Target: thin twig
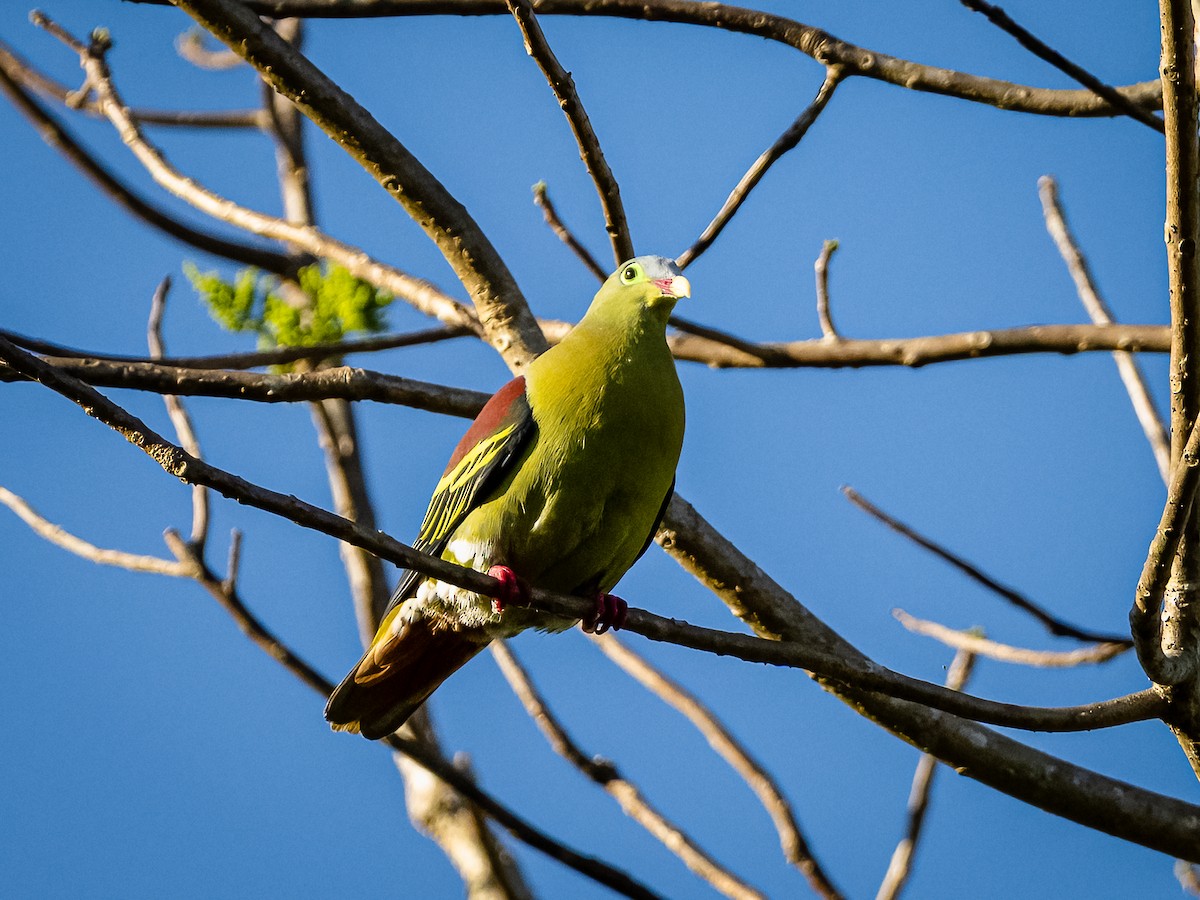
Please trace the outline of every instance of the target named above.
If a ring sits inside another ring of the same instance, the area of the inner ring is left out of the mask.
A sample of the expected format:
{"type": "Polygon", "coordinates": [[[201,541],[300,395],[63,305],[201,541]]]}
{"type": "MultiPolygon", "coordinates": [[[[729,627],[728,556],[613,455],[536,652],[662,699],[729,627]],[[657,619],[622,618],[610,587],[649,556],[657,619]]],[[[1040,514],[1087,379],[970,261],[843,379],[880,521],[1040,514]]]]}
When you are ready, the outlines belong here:
{"type": "Polygon", "coordinates": [[[981,636],[974,630],[960,631],[937,623],[912,616],[901,609],[893,609],[892,614],[905,628],[914,633],[931,637],[955,649],[969,651],[978,656],[983,656],[1003,662],[1042,668],[1064,668],[1093,663],[1103,663],[1129,650],[1133,644],[1130,640],[1119,643],[1100,643],[1070,651],[1040,651],[1006,645],[981,636]]]}
{"type": "Polygon", "coordinates": [[[567,119],[588,172],[594,182],[605,218],[605,227],[611,242],[615,265],[631,259],[635,254],[618,184],[605,158],[597,136],[579,97],[572,77],[560,64],[547,41],[529,0],[505,0],[521,31],[527,53],[534,59],[545,76],[567,119]]]}
{"type": "MultiPolygon", "coordinates": [[[[447,324],[477,325],[513,371],[519,371],[548,346],[519,287],[501,256],[462,204],[411,153],[358,102],[237,0],[175,0],[175,4],[246,60],[279,92],[290,100],[370,174],[427,234],[459,279],[473,301],[473,312],[439,302],[431,306],[447,324]]],[[[392,291],[415,303],[403,290],[392,291]]]]}
{"type": "Polygon", "coordinates": [[[697,697],[656,668],[611,634],[589,636],[607,657],[656,696],[686,717],[706,739],[709,744],[749,786],[770,816],[778,833],[785,858],[805,875],[815,893],[826,900],[840,900],[841,894],[814,856],[795,818],[790,804],[773,778],[716,716],[697,697]]]}
{"type": "Polygon", "coordinates": [[[135,571],[181,577],[187,577],[190,573],[175,562],[157,557],[98,547],[68,532],[60,526],[48,521],[36,511],[22,498],[0,485],[0,502],[9,508],[31,528],[40,537],[80,557],[99,564],[135,571]]]}
{"type": "MultiPolygon", "coordinates": [[[[859,713],[914,746],[932,754],[967,777],[1045,811],[1156,850],[1200,863],[1200,807],[1175,798],[1157,795],[1044,752],[991,729],[922,704],[851,687],[840,681],[813,675],[820,685],[859,713]]],[[[656,540],[666,552],[724,603],[734,615],[761,637],[820,649],[856,664],[875,667],[875,663],[822,621],[727,538],[677,492],[670,501],[656,540]]]]}
{"type": "Polygon", "coordinates": [[[282,347],[243,353],[182,357],[166,356],[156,362],[145,356],[112,354],[79,349],[1,329],[0,335],[22,348],[62,359],[140,364],[153,362],[173,367],[210,370],[221,369],[239,370],[292,363],[300,360],[319,361],[361,353],[368,353],[438,342],[473,334],[470,328],[451,326],[439,326],[413,332],[387,334],[332,343],[295,347],[282,347]]]}
{"type": "MultiPolygon", "coordinates": [[[[414,739],[392,735],[384,742],[435,775],[478,806],[516,838],[587,877],[629,897],[653,898],[657,895],[619,870],[599,860],[576,852],[535,827],[479,787],[472,779],[414,739]]],[[[253,614],[242,599],[232,578],[221,579],[208,567],[203,558],[174,531],[168,530],[163,537],[179,561],[228,613],[244,634],[261,649],[323,697],[327,698],[335,686],[289,647],[253,614]]]]}
{"type": "Polygon", "coordinates": [[[767,150],[761,154],[742,177],[727,198],[719,211],[692,246],[679,255],[676,261],[681,268],[686,268],[708,249],[728,224],[754,189],[774,163],[799,143],[831,99],[837,86],[846,74],[845,69],[838,65],[831,65],[826,68],[825,78],[813,101],[767,150]]]}
{"type": "Polygon", "coordinates": [[[589,756],[581,750],[549,708],[526,671],[504,641],[496,640],[490,645],[492,653],[505,678],[530,717],[556,752],[617,800],[624,812],[679,858],[691,871],[727,897],[764,899],[764,895],[738,878],[714,860],[681,829],[648,803],[637,787],[622,776],[614,764],[598,757],[589,756]]]}
{"type": "Polygon", "coordinates": [[[43,141],[56,150],[95,184],[113,201],[136,217],[166,234],[200,250],[277,274],[287,273],[294,269],[295,262],[284,254],[226,239],[212,233],[194,228],[140,197],[129,187],[106,168],[73,137],[62,124],[22,87],[14,76],[9,50],[0,42],[0,89],[33,126],[43,141]]]}
{"type": "MultiPolygon", "coordinates": [[[[937,758],[927,753],[921,755],[914,774],[907,806],[908,814],[906,832],[894,851],[887,870],[876,896],[876,900],[896,900],[907,883],[929,805],[933,782],[938,765],[937,758]]],[[[969,679],[973,668],[975,657],[970,651],[960,649],[954,656],[946,676],[945,685],[950,690],[961,691],[969,679]]]]}
{"type": "Polygon", "coordinates": [[[1059,619],[1017,591],[1001,584],[970,563],[886,513],[863,497],[851,487],[845,486],[841,491],[852,503],[893,530],[944,560],[975,581],[1031,615],[1045,626],[1052,635],[1097,643],[1120,643],[1128,641],[1124,637],[1079,629],[1059,619]]]}
{"type": "Polygon", "coordinates": [[[562,221],[548,195],[546,182],[540,181],[533,186],[534,203],[542,210],[545,221],[557,237],[568,246],[598,280],[603,281],[607,278],[607,274],[594,257],[562,221]]]}
{"type": "Polygon", "coordinates": [[[211,71],[218,71],[232,69],[244,64],[244,60],[235,53],[225,48],[211,49],[205,46],[205,32],[199,29],[191,28],[177,36],[175,43],[176,52],[183,59],[198,67],[211,71]]]}
{"type": "MultiPolygon", "coordinates": [[[[1044,89],[917,63],[844,41],[817,27],[756,9],[715,2],[686,0],[538,0],[537,15],[594,16],[681,23],[754,36],[784,44],[825,65],[842,64],[847,74],[865,77],[907,89],[959,98],[999,108],[1039,115],[1080,117],[1121,115],[1125,112],[1090,90],[1044,89]]],[[[323,18],[506,14],[505,0],[286,0],[247,0],[246,6],[256,13],[278,17],[294,16],[323,18]]],[[[1131,102],[1151,109],[1161,108],[1161,83],[1156,79],[1116,89],[1131,102]]],[[[138,2],[163,4],[169,0],[134,0],[138,2]]]]}
{"type": "MultiPolygon", "coordinates": [[[[231,129],[259,128],[264,123],[260,110],[167,110],[132,108],[130,114],[142,124],[174,127],[231,129]]],[[[98,106],[90,97],[78,97],[78,93],[38,70],[0,41],[0,66],[19,83],[45,97],[93,115],[101,115],[98,106]]]]}
{"type": "Polygon", "coordinates": [[[1191,514],[1197,490],[1200,485],[1200,422],[1192,426],[1187,442],[1172,473],[1165,505],[1136,589],[1134,603],[1129,616],[1136,650],[1141,663],[1148,676],[1158,684],[1178,684],[1188,679],[1196,670],[1197,662],[1193,653],[1174,641],[1168,643],[1163,621],[1163,603],[1185,527],[1191,514]]]}
{"type": "Polygon", "coordinates": [[[45,357],[43,361],[94,386],[126,388],[180,396],[210,396],[270,403],[330,400],[369,400],[407,406],[417,409],[462,416],[477,413],[488,394],[402,378],[372,371],[345,367],[328,368],[302,373],[272,374],[187,368],[144,362],[125,363],[83,359],[45,357]]]}
{"type": "MultiPolygon", "coordinates": [[[[163,400],[181,447],[194,456],[201,457],[201,449],[190,417],[183,403],[177,395],[163,394],[163,400]]],[[[147,332],[148,345],[151,358],[161,360],[166,353],[162,333],[162,321],[171,280],[168,275],[161,282],[153,294],[147,332]]],[[[203,555],[208,532],[209,516],[208,490],[201,486],[193,486],[192,493],[193,522],[190,540],[199,555],[203,555]]]]}
{"type": "Polygon", "coordinates": [[[374,260],[364,252],[324,234],[315,228],[295,225],[285,220],[241,207],[209,190],[174,168],[158,148],[148,141],[138,125],[130,116],[113,83],[105,58],[107,46],[103,42],[84,45],[43,15],[39,14],[35,20],[77,53],[94,84],[101,110],[117,130],[122,139],[155,180],[164,188],[210,216],[255,234],[287,242],[317,257],[333,260],[358,277],[385,288],[426,314],[434,316],[449,325],[478,328],[478,321],[474,313],[426,281],[374,260]]]}
{"type": "Polygon", "coordinates": [[[1131,101],[1123,94],[1051,48],[1013,20],[1004,10],[982,0],[960,0],[967,8],[984,15],[995,25],[1016,39],[1022,46],[1041,59],[1049,63],[1080,83],[1124,114],[1139,121],[1160,133],[1164,132],[1164,122],[1136,103],[1131,101]]]}
{"type": "MultiPolygon", "coordinates": [[[[1037,182],[1047,228],[1068,268],[1083,306],[1095,324],[1108,325],[1115,322],[1110,309],[1096,288],[1089,265],[1069,227],[1059,199],[1057,185],[1054,179],[1045,175],[1037,182]]],[[[1135,412],[1153,452],[1164,484],[1170,480],[1170,437],[1151,396],[1147,383],[1133,355],[1119,350],[1113,356],[1135,412]]]]}
{"type": "Polygon", "coordinates": [[[828,270],[831,259],[839,245],[837,240],[825,240],[822,249],[814,265],[816,287],[817,313],[823,337],[826,341],[839,341],[840,337],[833,323],[830,312],[830,306],[828,290],[828,270]]]}

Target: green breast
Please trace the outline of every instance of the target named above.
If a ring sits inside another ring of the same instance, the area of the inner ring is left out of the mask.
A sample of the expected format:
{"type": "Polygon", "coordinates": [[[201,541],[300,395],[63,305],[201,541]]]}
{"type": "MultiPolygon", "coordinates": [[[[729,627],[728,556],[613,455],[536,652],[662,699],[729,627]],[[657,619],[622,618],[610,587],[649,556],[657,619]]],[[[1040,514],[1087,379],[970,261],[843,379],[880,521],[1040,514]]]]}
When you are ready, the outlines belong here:
{"type": "Polygon", "coordinates": [[[673,480],[682,444],[684,425],[683,395],[661,326],[638,332],[603,327],[588,329],[585,322],[528,368],[525,388],[539,430],[526,455],[496,498],[480,506],[459,526],[458,536],[493,544],[492,563],[503,563],[537,586],[563,592],[609,591],[638,557],[673,480]]]}

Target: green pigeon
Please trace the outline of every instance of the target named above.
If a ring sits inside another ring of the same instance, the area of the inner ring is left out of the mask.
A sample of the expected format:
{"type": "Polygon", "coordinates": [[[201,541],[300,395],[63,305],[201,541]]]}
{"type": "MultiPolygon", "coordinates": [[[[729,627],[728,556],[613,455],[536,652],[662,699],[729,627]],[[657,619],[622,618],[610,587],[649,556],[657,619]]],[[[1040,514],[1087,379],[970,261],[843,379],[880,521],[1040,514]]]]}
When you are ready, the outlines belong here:
{"type": "Polygon", "coordinates": [[[690,296],[690,284],[672,260],[644,255],[622,264],[600,289],[580,323],[491,398],[457,446],[431,500],[414,547],[500,579],[504,596],[497,601],[410,570],[404,573],[369,649],[330,697],[324,715],[334,728],[377,740],[397,730],[443,681],[498,637],[508,638],[530,627],[562,632],[575,622],[504,604],[522,596],[527,585],[595,600],[595,613],[583,622],[586,630],[600,632],[623,625],[628,606],[609,592],[650,545],[671,495],[684,432],[684,397],[665,337],[668,318],[678,299],[690,296]]]}

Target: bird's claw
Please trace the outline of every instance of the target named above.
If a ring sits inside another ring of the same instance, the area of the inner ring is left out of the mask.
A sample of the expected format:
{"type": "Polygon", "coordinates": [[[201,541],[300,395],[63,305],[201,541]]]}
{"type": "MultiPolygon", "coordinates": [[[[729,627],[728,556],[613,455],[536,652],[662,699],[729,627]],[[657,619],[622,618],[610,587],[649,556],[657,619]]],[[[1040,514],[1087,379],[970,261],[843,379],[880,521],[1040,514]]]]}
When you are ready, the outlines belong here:
{"type": "Polygon", "coordinates": [[[619,630],[624,627],[628,613],[628,604],[624,600],[617,596],[600,592],[595,596],[595,608],[593,614],[582,622],[583,631],[591,633],[602,634],[610,629],[619,630]]]}
{"type": "Polygon", "coordinates": [[[495,565],[489,568],[487,574],[501,582],[501,592],[499,596],[492,598],[492,609],[494,613],[499,614],[503,612],[504,608],[508,605],[522,601],[525,597],[526,591],[524,586],[514,571],[506,565],[495,565]]]}

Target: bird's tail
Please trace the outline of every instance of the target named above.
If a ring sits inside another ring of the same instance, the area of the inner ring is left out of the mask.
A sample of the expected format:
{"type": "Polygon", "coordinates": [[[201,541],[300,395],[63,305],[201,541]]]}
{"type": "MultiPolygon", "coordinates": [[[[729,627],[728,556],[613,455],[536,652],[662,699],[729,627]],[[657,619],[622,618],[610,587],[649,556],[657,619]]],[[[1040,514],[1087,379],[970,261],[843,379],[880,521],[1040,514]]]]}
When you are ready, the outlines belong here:
{"type": "Polygon", "coordinates": [[[334,730],[356,732],[371,740],[382,738],[397,730],[445,680],[486,646],[489,640],[476,631],[433,630],[425,619],[404,623],[400,630],[382,641],[378,639],[329,697],[324,716],[334,730]]]}

